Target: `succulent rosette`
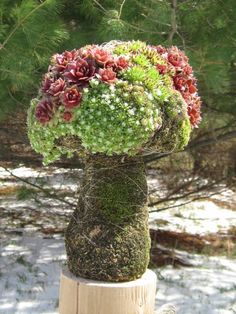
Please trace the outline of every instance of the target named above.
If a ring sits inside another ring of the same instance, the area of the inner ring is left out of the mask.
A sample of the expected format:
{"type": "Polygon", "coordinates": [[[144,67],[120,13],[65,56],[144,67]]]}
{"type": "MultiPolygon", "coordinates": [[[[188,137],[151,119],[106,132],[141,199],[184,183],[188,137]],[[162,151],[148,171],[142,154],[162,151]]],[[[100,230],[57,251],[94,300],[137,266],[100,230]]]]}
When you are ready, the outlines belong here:
{"type": "Polygon", "coordinates": [[[48,71],[44,76],[37,98],[33,99],[28,114],[28,133],[33,148],[44,156],[44,163],[47,164],[56,160],[63,154],[71,155],[75,152],[82,156],[100,153],[110,156],[115,155],[127,155],[131,156],[143,154],[147,151],[162,153],[181,149],[188,143],[190,135],[192,129],[199,125],[201,118],[200,113],[201,101],[197,91],[196,80],[186,55],[176,47],[165,48],[161,46],[151,46],[139,41],[123,42],[112,41],[104,45],[89,45],[82,48],[64,52],[53,56],[48,71]]]}

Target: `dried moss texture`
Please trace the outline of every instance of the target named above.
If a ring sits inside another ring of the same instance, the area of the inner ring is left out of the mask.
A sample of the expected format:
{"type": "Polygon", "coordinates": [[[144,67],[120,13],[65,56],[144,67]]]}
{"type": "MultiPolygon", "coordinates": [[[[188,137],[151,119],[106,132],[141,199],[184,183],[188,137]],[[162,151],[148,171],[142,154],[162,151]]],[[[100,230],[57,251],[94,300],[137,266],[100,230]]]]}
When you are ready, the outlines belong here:
{"type": "Polygon", "coordinates": [[[147,187],[145,168],[141,158],[128,158],[122,162],[120,158],[108,157],[100,157],[92,157],[87,163],[84,179],[79,198],[78,206],[72,217],[66,232],[66,247],[68,259],[68,266],[71,272],[75,275],[97,280],[112,281],[116,282],[121,281],[130,281],[141,277],[147,267],[149,260],[150,241],[148,228],[147,187]]]}

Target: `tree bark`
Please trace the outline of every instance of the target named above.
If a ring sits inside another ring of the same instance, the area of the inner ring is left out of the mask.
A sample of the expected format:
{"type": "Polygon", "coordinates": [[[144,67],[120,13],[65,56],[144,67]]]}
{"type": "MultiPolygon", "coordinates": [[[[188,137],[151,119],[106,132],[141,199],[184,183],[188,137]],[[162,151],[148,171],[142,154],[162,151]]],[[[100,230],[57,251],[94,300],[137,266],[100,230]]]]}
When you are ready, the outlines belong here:
{"type": "Polygon", "coordinates": [[[150,240],[148,226],[147,191],[147,184],[144,164],[141,158],[129,158],[121,163],[120,158],[108,157],[93,157],[87,163],[85,169],[84,180],[81,189],[77,208],[72,216],[65,235],[66,249],[67,253],[69,270],[75,275],[90,279],[119,282],[120,281],[130,281],[141,277],[146,270],[149,262],[150,240]]]}

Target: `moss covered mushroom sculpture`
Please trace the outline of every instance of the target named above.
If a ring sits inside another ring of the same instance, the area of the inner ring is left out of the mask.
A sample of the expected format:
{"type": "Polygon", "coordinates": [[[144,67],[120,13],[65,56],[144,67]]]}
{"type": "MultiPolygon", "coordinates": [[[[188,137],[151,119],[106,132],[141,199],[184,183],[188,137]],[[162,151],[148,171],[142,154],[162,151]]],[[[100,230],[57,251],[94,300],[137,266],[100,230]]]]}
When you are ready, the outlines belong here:
{"type": "Polygon", "coordinates": [[[37,98],[33,99],[28,114],[28,133],[31,144],[35,151],[43,155],[45,165],[60,158],[63,153],[70,157],[75,154],[85,162],[84,177],[78,201],[78,205],[72,216],[66,232],[65,239],[69,270],[75,275],[91,279],[117,282],[122,281],[129,281],[139,278],[146,270],[149,260],[150,243],[148,225],[147,186],[143,156],[149,152],[165,153],[183,149],[189,141],[191,130],[199,124],[201,102],[197,92],[196,81],[186,55],[176,47],[165,48],[161,46],[151,46],[139,41],[121,42],[114,41],[101,45],[91,45],[54,55],[48,70],[44,77],[37,98]]]}

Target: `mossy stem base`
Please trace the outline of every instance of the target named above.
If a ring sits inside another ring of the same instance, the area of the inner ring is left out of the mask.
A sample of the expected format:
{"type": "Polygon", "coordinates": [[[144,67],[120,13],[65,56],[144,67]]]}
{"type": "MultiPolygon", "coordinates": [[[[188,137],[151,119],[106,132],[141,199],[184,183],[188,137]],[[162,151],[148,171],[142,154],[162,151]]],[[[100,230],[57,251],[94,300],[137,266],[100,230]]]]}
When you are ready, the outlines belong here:
{"type": "Polygon", "coordinates": [[[67,228],[65,238],[68,261],[68,268],[75,275],[90,279],[118,282],[121,281],[130,281],[141,277],[146,270],[149,260],[150,240],[148,226],[147,191],[147,184],[144,164],[141,158],[129,158],[123,161],[119,158],[107,157],[94,157],[87,161],[85,171],[83,183],[81,187],[78,204],[67,228]]]}

